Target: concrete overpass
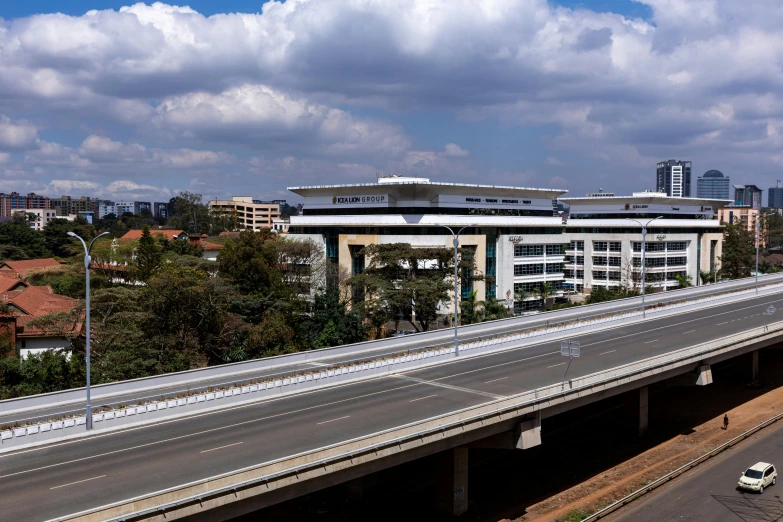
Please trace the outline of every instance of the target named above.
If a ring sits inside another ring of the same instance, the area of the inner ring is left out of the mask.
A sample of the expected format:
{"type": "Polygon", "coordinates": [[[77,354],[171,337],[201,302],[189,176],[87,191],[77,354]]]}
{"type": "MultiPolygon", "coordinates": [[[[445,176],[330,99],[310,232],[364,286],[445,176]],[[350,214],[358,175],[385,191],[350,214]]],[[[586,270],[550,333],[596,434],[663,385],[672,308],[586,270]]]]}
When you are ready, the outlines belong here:
{"type": "Polygon", "coordinates": [[[470,446],[516,447],[522,450],[547,441],[542,419],[618,393],[639,389],[640,431],[646,426],[646,385],[680,375],[684,383],[704,385],[711,383],[710,364],[778,343],[783,333],[783,323],[764,324],[770,319],[763,313],[770,306],[783,307],[783,294],[772,293],[705,307],[591,331],[574,331],[567,336],[580,341],[583,355],[572,364],[567,382],[561,384],[566,361],[560,354],[560,340],[549,340],[421,368],[183,417],[32,448],[0,454],[0,513],[13,520],[168,520],[185,517],[207,520],[222,520],[435,452],[442,452],[439,504],[443,510],[457,515],[467,506],[467,461],[470,446]]]}

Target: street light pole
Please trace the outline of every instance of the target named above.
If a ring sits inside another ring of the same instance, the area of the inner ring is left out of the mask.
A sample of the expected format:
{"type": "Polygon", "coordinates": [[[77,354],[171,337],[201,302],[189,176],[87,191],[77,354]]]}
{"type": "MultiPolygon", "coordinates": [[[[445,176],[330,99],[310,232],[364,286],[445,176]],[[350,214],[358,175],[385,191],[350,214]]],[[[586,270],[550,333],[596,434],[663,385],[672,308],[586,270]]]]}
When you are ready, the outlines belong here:
{"type": "Polygon", "coordinates": [[[759,258],[759,245],[760,223],[760,216],[757,216],[755,224],[755,230],[756,234],[755,241],[756,256],[755,269],[755,293],[758,294],[758,290],[759,258]]]}
{"type": "Polygon", "coordinates": [[[90,344],[91,340],[90,321],[90,269],[91,259],[90,252],[96,240],[101,237],[108,234],[108,232],[104,232],[93,239],[88,247],[84,240],[79,236],[70,230],[66,235],[79,239],[83,245],[85,254],[84,261],[86,276],[86,293],[85,304],[86,316],[85,320],[86,336],[86,353],[85,357],[86,367],[86,430],[92,430],[92,413],[90,400],[91,384],[91,365],[90,344]]]}
{"type": "MultiPolygon", "coordinates": [[[[641,270],[641,286],[642,306],[643,318],[646,318],[645,301],[645,285],[646,263],[645,259],[646,249],[646,243],[647,227],[652,221],[663,218],[660,216],[649,220],[643,224],[638,220],[630,218],[625,219],[638,223],[642,228],[642,239],[641,262],[642,269],[641,270]]],[[[667,283],[664,280],[664,285],[667,283]]]]}
{"type": "Polygon", "coordinates": [[[475,226],[475,224],[468,225],[462,228],[456,233],[447,225],[437,223],[436,226],[444,227],[449,230],[453,237],[454,257],[454,336],[453,341],[455,352],[455,357],[459,356],[458,333],[458,257],[459,235],[467,228],[475,226]]]}

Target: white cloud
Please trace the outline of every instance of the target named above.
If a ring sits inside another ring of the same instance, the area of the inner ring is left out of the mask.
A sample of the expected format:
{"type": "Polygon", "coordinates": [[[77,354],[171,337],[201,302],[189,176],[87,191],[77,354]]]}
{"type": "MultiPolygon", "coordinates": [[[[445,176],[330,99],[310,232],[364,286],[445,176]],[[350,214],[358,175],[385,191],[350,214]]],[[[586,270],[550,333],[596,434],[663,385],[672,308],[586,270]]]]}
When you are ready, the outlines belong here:
{"type": "Polygon", "coordinates": [[[6,116],[0,115],[0,151],[16,151],[29,149],[35,146],[38,138],[38,129],[34,125],[21,121],[14,122],[6,116]]]}
{"type": "Polygon", "coordinates": [[[158,107],[155,122],[160,129],[171,129],[206,140],[225,141],[236,141],[255,144],[268,140],[279,143],[282,148],[299,142],[316,147],[325,154],[350,154],[355,153],[392,155],[401,153],[410,147],[410,141],[397,126],[374,120],[358,118],[345,111],[309,102],[303,98],[295,98],[264,85],[244,84],[216,94],[197,92],[165,99],[158,107]]]}
{"type": "MultiPolygon", "coordinates": [[[[204,16],[187,7],[137,4],[117,10],[91,11],[80,17],[50,14],[0,22],[0,112],[14,118],[0,119],[0,152],[23,151],[36,165],[118,169],[138,164],[183,168],[223,165],[237,160],[217,150],[239,142],[265,156],[342,165],[371,165],[437,169],[467,156],[467,151],[450,143],[444,151],[419,151],[401,127],[383,120],[383,113],[416,117],[413,108],[438,109],[464,117],[463,125],[476,120],[546,129],[546,155],[574,165],[567,154],[626,161],[617,168],[651,168],[648,161],[680,153],[771,176],[780,149],[773,132],[783,117],[783,78],[778,61],[783,52],[783,8],[778,0],[742,2],[711,0],[637,0],[652,7],[652,22],[584,9],[567,9],[543,0],[289,0],[265,3],[260,13],[204,16]],[[72,149],[40,140],[36,123],[24,123],[33,114],[45,114],[46,125],[71,130],[78,120],[85,143],[72,149]],[[113,133],[114,126],[122,126],[127,144],[98,137],[113,133]]],[[[472,144],[470,157],[482,156],[472,144]]]]}

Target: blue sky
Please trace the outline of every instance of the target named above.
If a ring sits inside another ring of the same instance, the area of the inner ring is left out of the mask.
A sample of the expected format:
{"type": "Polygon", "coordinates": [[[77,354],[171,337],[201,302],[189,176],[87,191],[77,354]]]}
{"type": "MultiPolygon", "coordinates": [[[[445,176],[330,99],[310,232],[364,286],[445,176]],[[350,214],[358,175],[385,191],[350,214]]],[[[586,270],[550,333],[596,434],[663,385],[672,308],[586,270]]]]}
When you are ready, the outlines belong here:
{"type": "Polygon", "coordinates": [[[262,2],[193,0],[180,7],[114,1],[4,0],[0,10],[0,189],[116,198],[163,199],[185,189],[211,196],[246,195],[286,198],[289,185],[372,181],[377,173],[408,173],[443,180],[561,188],[576,195],[601,188],[624,194],[653,187],[656,161],[673,158],[693,160],[696,175],[716,167],[736,182],[772,186],[783,165],[783,104],[779,63],[783,14],[774,0],[756,0],[753,10],[734,0],[599,0],[548,2],[544,0],[441,0],[437,2],[365,0],[296,0],[268,5],[262,15],[262,2]]]}

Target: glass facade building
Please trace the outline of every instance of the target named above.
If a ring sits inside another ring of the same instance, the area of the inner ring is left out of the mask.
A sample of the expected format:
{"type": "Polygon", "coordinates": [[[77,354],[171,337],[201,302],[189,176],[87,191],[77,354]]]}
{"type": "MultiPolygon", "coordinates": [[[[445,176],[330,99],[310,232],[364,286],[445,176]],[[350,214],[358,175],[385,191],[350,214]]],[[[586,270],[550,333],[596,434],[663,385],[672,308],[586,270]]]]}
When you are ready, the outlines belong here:
{"type": "Polygon", "coordinates": [[[697,197],[701,198],[730,200],[730,182],[729,178],[724,176],[723,173],[717,170],[709,170],[702,176],[697,179],[697,197]]]}

